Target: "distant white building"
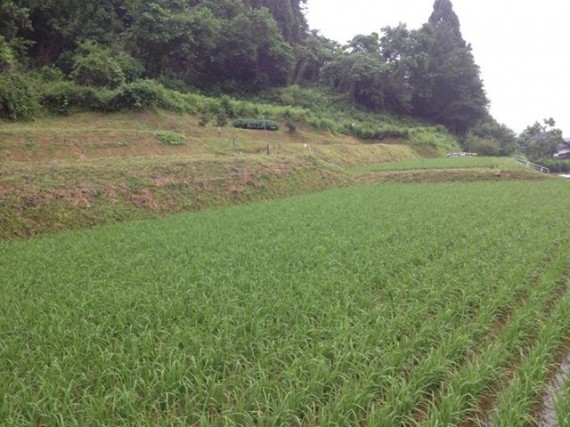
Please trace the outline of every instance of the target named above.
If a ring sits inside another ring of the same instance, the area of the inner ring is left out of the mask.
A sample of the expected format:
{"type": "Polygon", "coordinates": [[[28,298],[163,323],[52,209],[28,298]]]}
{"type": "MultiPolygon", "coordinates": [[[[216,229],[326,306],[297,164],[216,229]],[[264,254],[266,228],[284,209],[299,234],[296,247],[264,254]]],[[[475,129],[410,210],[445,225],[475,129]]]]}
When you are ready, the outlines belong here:
{"type": "Polygon", "coordinates": [[[558,152],[554,154],[554,157],[561,160],[566,159],[570,159],[570,138],[565,138],[563,143],[558,146],[558,152]]]}

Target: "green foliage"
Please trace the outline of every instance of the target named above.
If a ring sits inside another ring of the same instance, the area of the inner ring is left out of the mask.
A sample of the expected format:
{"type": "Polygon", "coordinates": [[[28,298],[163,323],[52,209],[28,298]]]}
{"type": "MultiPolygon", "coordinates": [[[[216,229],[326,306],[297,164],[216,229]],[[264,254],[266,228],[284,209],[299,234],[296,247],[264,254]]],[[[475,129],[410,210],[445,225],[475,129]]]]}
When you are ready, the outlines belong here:
{"type": "Polygon", "coordinates": [[[186,143],[186,136],[182,134],[170,131],[161,131],[156,134],[158,141],[162,144],[174,146],[182,145],[186,143]]]}
{"type": "Polygon", "coordinates": [[[491,116],[470,129],[465,138],[465,147],[467,151],[474,152],[484,155],[501,156],[507,156],[511,155],[515,152],[517,147],[516,140],[516,134],[509,128],[505,125],[497,123],[491,116]]]}
{"type": "Polygon", "coordinates": [[[557,123],[551,118],[543,120],[543,125],[536,121],[532,126],[528,126],[518,137],[518,144],[521,151],[527,155],[533,161],[544,158],[551,158],[557,151],[558,145],[563,144],[562,131],[555,127],[557,123]]]}
{"type": "Polygon", "coordinates": [[[439,170],[462,169],[472,169],[476,168],[493,169],[505,168],[509,166],[514,168],[514,162],[508,162],[504,159],[489,157],[472,157],[456,158],[439,157],[435,158],[423,158],[378,164],[369,165],[353,168],[352,171],[359,172],[375,172],[392,171],[415,170],[439,170]]]}
{"type": "Polygon", "coordinates": [[[38,97],[34,87],[32,81],[24,75],[7,73],[0,73],[0,118],[10,120],[29,120],[34,118],[40,111],[40,105],[38,101],[38,97]]]}
{"type": "Polygon", "coordinates": [[[353,127],[353,134],[360,139],[369,140],[397,139],[406,139],[410,136],[410,132],[408,128],[404,128],[393,126],[386,126],[381,128],[357,127],[353,127]]]}
{"type": "Polygon", "coordinates": [[[125,82],[125,76],[118,61],[115,60],[110,50],[100,46],[92,41],[88,40],[81,43],[78,47],[74,60],[71,75],[71,77],[76,83],[87,86],[94,86],[110,88],[114,88],[118,87],[125,82]]]}
{"type": "Polygon", "coordinates": [[[484,91],[479,69],[474,60],[470,46],[463,39],[461,34],[459,20],[453,9],[450,0],[436,0],[432,14],[427,25],[416,33],[417,45],[427,55],[428,60],[422,67],[411,73],[412,84],[417,88],[412,99],[413,110],[416,114],[444,125],[454,132],[463,134],[487,115],[488,100],[484,91]]]}
{"type": "Polygon", "coordinates": [[[260,9],[245,9],[235,17],[227,22],[220,30],[219,46],[215,56],[216,76],[227,83],[222,86],[231,87],[234,82],[245,89],[257,90],[273,86],[284,86],[288,81],[294,66],[294,58],[292,48],[283,39],[275,22],[266,8],[260,9]]]}
{"type": "Polygon", "coordinates": [[[570,160],[561,160],[550,158],[542,158],[537,160],[540,164],[540,165],[548,168],[551,172],[556,173],[566,173],[564,174],[570,173],[570,160]]]}
{"type": "Polygon", "coordinates": [[[40,91],[40,102],[47,110],[53,113],[65,115],[78,111],[87,111],[91,110],[100,111],[112,111],[111,102],[114,96],[114,92],[108,89],[84,86],[81,86],[69,81],[57,81],[42,84],[40,91]]]}
{"type": "Polygon", "coordinates": [[[11,71],[15,68],[16,62],[13,52],[11,48],[6,41],[4,37],[0,33],[0,73],[11,71]]]}
{"type": "Polygon", "coordinates": [[[499,144],[496,140],[484,138],[472,134],[467,136],[465,141],[463,145],[466,151],[478,154],[484,156],[497,156],[501,155],[501,148],[499,144]]]}
{"type": "Polygon", "coordinates": [[[119,91],[114,97],[112,101],[112,110],[128,110],[132,109],[139,110],[156,108],[163,105],[163,102],[166,97],[165,89],[162,85],[150,80],[140,80],[132,83],[124,84],[119,91]]]}
{"type": "MultiPolygon", "coordinates": [[[[0,417],[6,425],[19,425],[23,419],[46,425],[257,425],[282,425],[353,425],[390,426],[405,425],[425,410],[427,425],[456,425],[474,413],[480,401],[494,392],[503,410],[506,396],[520,396],[527,408],[515,404],[519,418],[532,411],[533,398],[518,385],[528,379],[534,391],[544,386],[547,365],[568,329],[570,295],[566,288],[570,242],[566,228],[570,199],[562,197],[568,183],[550,179],[543,182],[511,182],[366,186],[292,198],[71,233],[55,234],[20,242],[3,242],[0,247],[0,322],[2,326],[1,395],[0,417]],[[505,233],[515,223],[518,232],[505,233]]],[[[494,425],[525,425],[521,422],[493,419],[494,425]]],[[[491,417],[503,413],[490,410],[491,417]]]]}
{"type": "Polygon", "coordinates": [[[288,132],[292,133],[296,132],[297,128],[296,124],[291,120],[290,119],[286,121],[286,126],[288,130],[288,132]]]}
{"type": "Polygon", "coordinates": [[[237,128],[250,129],[259,130],[263,130],[278,131],[278,124],[272,120],[260,119],[238,119],[233,122],[233,126],[237,128]]]}
{"type": "Polygon", "coordinates": [[[370,53],[357,51],[356,53],[345,54],[341,56],[335,61],[325,66],[322,71],[323,78],[329,86],[338,91],[345,93],[357,104],[373,110],[383,110],[385,107],[385,89],[388,78],[389,68],[379,57],[370,53]]]}

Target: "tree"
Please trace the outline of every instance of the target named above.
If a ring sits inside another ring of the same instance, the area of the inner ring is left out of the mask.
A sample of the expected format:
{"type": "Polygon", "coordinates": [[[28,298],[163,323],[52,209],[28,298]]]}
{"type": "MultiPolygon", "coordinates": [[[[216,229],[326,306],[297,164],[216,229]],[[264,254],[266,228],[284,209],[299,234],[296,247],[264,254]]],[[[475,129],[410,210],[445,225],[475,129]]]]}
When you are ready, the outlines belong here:
{"type": "Polygon", "coordinates": [[[307,38],[302,44],[294,47],[296,60],[296,64],[292,81],[295,84],[303,80],[315,83],[319,81],[323,67],[330,63],[341,54],[342,50],[339,44],[334,41],[322,36],[315,30],[307,38]]]}
{"type": "Polygon", "coordinates": [[[263,7],[268,9],[277,23],[281,33],[285,41],[293,45],[302,43],[308,35],[308,26],[302,9],[307,0],[244,0],[248,5],[255,8],[263,7]]]}
{"type": "Polygon", "coordinates": [[[546,158],[551,158],[557,151],[559,145],[563,143],[562,131],[556,127],[554,119],[551,118],[543,120],[543,125],[537,121],[532,126],[528,126],[518,137],[518,143],[521,150],[527,155],[529,159],[534,161],[546,158]]]}
{"type": "Polygon", "coordinates": [[[281,86],[287,83],[294,68],[294,59],[291,46],[285,42],[274,19],[266,8],[258,9],[245,9],[234,18],[224,23],[221,28],[219,42],[214,61],[215,69],[215,76],[219,82],[225,82],[226,86],[234,83],[246,90],[256,90],[272,86],[281,86]]]}
{"type": "Polygon", "coordinates": [[[389,80],[389,67],[380,59],[379,55],[361,51],[353,53],[346,52],[334,61],[324,67],[322,71],[323,80],[334,89],[349,96],[354,103],[372,110],[383,110],[385,107],[386,86],[389,80]]]}
{"type": "Polygon", "coordinates": [[[470,129],[465,138],[464,142],[464,146],[467,151],[475,152],[481,155],[496,156],[506,156],[511,155],[516,151],[517,145],[515,132],[504,124],[499,124],[492,116],[488,115],[485,119],[470,129]]]}
{"type": "Polygon", "coordinates": [[[461,34],[459,20],[454,11],[450,0],[436,0],[428,24],[422,28],[423,35],[429,40],[427,51],[429,58],[425,75],[420,80],[419,85],[424,87],[421,92],[415,92],[412,102],[416,114],[444,125],[458,133],[464,133],[472,126],[487,115],[488,100],[484,91],[479,69],[475,63],[470,45],[466,44],[461,34]]]}
{"type": "Polygon", "coordinates": [[[147,75],[154,77],[161,77],[166,76],[184,80],[189,83],[194,83],[201,80],[203,73],[207,73],[212,63],[211,58],[218,40],[221,22],[208,8],[200,7],[190,8],[183,0],[155,0],[144,4],[130,29],[126,35],[128,49],[144,64],[147,75]]]}

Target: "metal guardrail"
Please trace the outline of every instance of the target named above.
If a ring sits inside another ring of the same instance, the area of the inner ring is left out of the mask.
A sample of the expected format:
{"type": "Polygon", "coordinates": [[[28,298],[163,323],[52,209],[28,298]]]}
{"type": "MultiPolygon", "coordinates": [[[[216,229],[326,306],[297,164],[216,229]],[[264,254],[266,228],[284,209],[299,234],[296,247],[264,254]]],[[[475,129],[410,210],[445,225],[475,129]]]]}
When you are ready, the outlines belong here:
{"type": "Polygon", "coordinates": [[[531,162],[525,159],[518,157],[514,157],[513,160],[523,167],[531,168],[543,173],[550,173],[550,169],[541,165],[534,163],[531,162]]]}

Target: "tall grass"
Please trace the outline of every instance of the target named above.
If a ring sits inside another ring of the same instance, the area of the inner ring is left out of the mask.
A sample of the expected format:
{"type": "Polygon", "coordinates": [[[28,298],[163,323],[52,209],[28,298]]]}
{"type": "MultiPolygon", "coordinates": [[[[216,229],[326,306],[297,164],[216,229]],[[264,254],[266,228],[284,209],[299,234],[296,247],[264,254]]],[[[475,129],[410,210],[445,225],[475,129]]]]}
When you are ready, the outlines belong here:
{"type": "MultiPolygon", "coordinates": [[[[541,268],[544,255],[565,225],[570,200],[558,197],[566,181],[370,186],[186,215],[0,244],[0,396],[0,418],[8,425],[348,425],[363,423],[378,425],[409,421],[419,403],[435,391],[486,335],[494,319],[517,302],[516,294],[532,287],[531,274],[541,268]]],[[[563,239],[561,249],[568,251],[568,241],[563,239]]],[[[517,335],[516,342],[525,342],[525,335],[517,335]]]]}

